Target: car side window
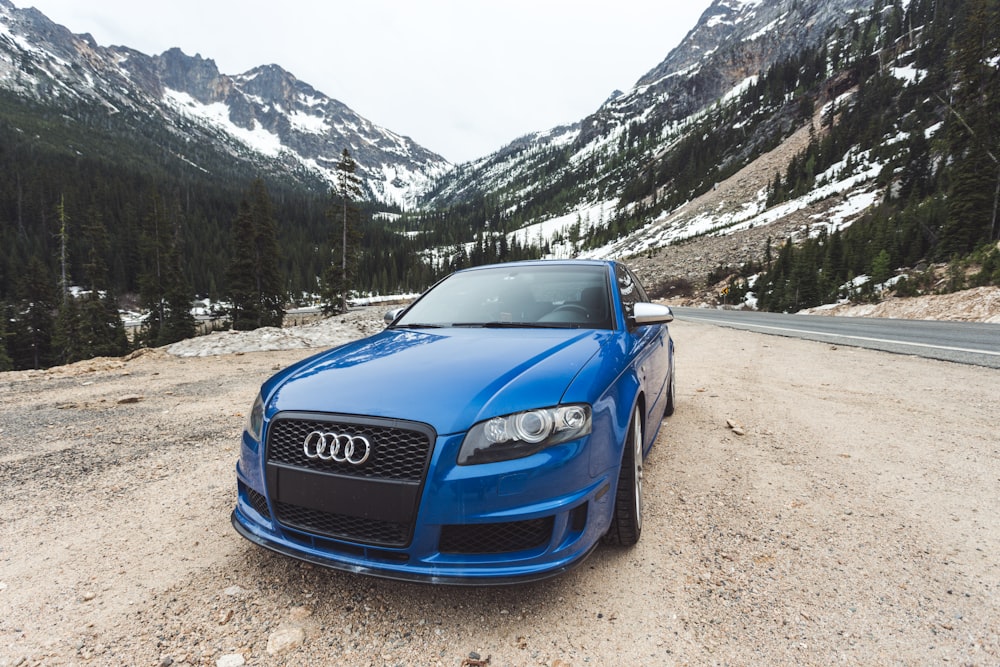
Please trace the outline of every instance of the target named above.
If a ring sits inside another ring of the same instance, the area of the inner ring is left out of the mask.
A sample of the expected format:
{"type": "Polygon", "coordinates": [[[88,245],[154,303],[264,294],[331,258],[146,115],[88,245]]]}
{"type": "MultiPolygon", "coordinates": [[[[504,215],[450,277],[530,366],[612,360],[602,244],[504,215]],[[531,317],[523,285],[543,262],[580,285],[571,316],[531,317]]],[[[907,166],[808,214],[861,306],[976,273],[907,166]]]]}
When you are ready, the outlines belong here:
{"type": "Polygon", "coordinates": [[[625,316],[629,317],[633,315],[635,303],[648,301],[649,300],[642,286],[628,268],[621,264],[615,264],[616,282],[625,316]]]}

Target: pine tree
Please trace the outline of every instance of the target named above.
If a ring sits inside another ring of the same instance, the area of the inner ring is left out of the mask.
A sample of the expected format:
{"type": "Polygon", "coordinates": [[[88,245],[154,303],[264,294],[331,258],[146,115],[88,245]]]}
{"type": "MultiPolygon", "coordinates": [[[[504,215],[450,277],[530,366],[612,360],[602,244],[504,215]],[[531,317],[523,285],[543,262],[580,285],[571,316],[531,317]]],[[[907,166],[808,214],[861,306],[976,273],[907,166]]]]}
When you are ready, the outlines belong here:
{"type": "Polygon", "coordinates": [[[260,325],[260,308],[256,290],[256,255],[254,239],[255,234],[252,217],[248,203],[244,200],[240,205],[232,226],[232,256],[227,272],[227,295],[229,303],[229,314],[232,328],[236,330],[251,330],[260,325]]]}
{"type": "Polygon", "coordinates": [[[69,364],[86,358],[85,348],[86,344],[82,330],[82,316],[79,303],[73,295],[69,295],[67,299],[60,304],[54,322],[54,332],[52,338],[53,345],[58,352],[54,363],[63,364],[69,364]]]}
{"type": "Polygon", "coordinates": [[[140,252],[143,260],[143,270],[139,278],[140,302],[147,315],[136,341],[146,345],[156,345],[162,323],[165,318],[163,292],[163,284],[166,225],[164,206],[159,194],[154,194],[151,199],[148,209],[143,217],[139,239],[140,252]]]}
{"type": "Polygon", "coordinates": [[[925,197],[930,190],[932,171],[930,149],[930,145],[922,129],[912,133],[908,140],[906,156],[900,175],[900,181],[899,198],[904,201],[911,198],[919,200],[925,197]]]}
{"type": "Polygon", "coordinates": [[[60,288],[62,301],[65,302],[69,297],[68,267],[69,218],[65,210],[65,202],[64,197],[60,197],[60,202],[57,206],[57,213],[59,224],[58,238],[60,239],[60,268],[61,272],[59,284],[60,288]]]}
{"type": "Polygon", "coordinates": [[[232,255],[227,273],[231,323],[234,329],[245,330],[268,326],[279,327],[283,324],[285,295],[282,276],[279,269],[280,259],[277,240],[277,224],[275,220],[272,203],[263,180],[258,178],[253,183],[246,199],[242,201],[232,227],[232,255]]]}
{"type": "Polygon", "coordinates": [[[347,301],[349,293],[356,285],[360,238],[360,234],[358,230],[359,212],[354,202],[361,196],[361,187],[356,173],[356,164],[348,150],[344,149],[337,168],[337,200],[331,191],[331,204],[327,211],[327,217],[330,221],[334,230],[331,240],[332,251],[330,264],[324,274],[323,287],[324,313],[343,313],[347,311],[347,301]]]}
{"type": "Polygon", "coordinates": [[[260,319],[259,326],[282,327],[286,297],[283,278],[280,269],[280,256],[277,237],[277,225],[271,200],[263,180],[259,178],[253,182],[251,189],[251,202],[255,235],[257,292],[259,296],[260,310],[260,319]]]}
{"type": "Polygon", "coordinates": [[[183,272],[177,247],[173,246],[168,251],[166,258],[165,290],[163,295],[164,317],[156,342],[159,347],[195,336],[196,322],[191,310],[193,294],[183,272]]]}
{"type": "Polygon", "coordinates": [[[111,357],[120,356],[128,352],[129,344],[115,300],[109,292],[99,294],[94,292],[80,301],[80,324],[79,335],[82,341],[82,359],[97,357],[111,357]]]}
{"type": "Polygon", "coordinates": [[[100,212],[92,204],[81,228],[81,236],[86,248],[86,260],[83,267],[90,290],[82,299],[80,310],[81,318],[77,332],[82,341],[81,359],[99,356],[120,356],[128,352],[129,344],[109,281],[107,264],[105,258],[108,252],[108,235],[100,212]]]}
{"type": "Polygon", "coordinates": [[[8,310],[7,304],[0,302],[0,372],[14,370],[13,361],[8,352],[8,337],[6,324],[10,317],[8,310]]]}
{"type": "Polygon", "coordinates": [[[49,338],[54,351],[51,361],[57,364],[67,364],[84,359],[81,317],[76,298],[70,291],[69,276],[69,224],[70,220],[65,208],[65,197],[63,196],[57,206],[57,216],[59,224],[58,236],[60,243],[60,268],[59,291],[60,299],[54,320],[49,316],[51,323],[49,338]]]}
{"type": "Polygon", "coordinates": [[[950,122],[948,135],[954,160],[952,168],[952,187],[948,197],[949,211],[948,221],[942,230],[937,255],[943,257],[971,252],[976,246],[995,235],[997,202],[1000,195],[1000,124],[996,121],[1000,112],[1000,95],[997,91],[1000,81],[996,66],[989,61],[997,58],[1000,41],[996,24],[998,17],[995,5],[987,0],[968,0],[959,13],[952,60],[953,84],[953,104],[949,104],[950,122]]]}
{"type": "Polygon", "coordinates": [[[191,310],[193,292],[185,276],[181,262],[182,218],[180,207],[176,205],[168,212],[160,197],[156,195],[152,199],[150,212],[146,218],[141,236],[141,245],[145,268],[140,279],[140,294],[144,308],[150,313],[141,332],[141,341],[154,346],[167,345],[193,336],[195,332],[195,322],[191,310]]]}
{"type": "Polygon", "coordinates": [[[31,257],[28,262],[26,272],[18,282],[18,298],[15,310],[15,316],[8,334],[10,338],[8,346],[15,368],[22,369],[34,369],[47,368],[55,361],[52,348],[54,328],[52,315],[56,306],[56,293],[53,287],[54,282],[48,269],[38,257],[31,257]]]}
{"type": "Polygon", "coordinates": [[[886,282],[892,276],[891,255],[883,248],[872,261],[871,276],[871,280],[873,284],[880,285],[886,282]]]}

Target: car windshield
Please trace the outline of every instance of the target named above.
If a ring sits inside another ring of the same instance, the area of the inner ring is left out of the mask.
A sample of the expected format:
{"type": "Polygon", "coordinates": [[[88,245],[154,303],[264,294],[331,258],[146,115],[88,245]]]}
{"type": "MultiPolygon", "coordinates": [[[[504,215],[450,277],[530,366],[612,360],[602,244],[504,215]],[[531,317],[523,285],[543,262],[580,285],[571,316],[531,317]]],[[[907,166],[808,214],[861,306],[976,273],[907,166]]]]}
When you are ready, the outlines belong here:
{"type": "Polygon", "coordinates": [[[466,327],[533,327],[612,328],[612,312],[606,268],[599,265],[590,266],[548,265],[541,264],[534,266],[516,265],[491,267],[456,273],[439,283],[408,310],[393,326],[405,328],[466,327]]]}

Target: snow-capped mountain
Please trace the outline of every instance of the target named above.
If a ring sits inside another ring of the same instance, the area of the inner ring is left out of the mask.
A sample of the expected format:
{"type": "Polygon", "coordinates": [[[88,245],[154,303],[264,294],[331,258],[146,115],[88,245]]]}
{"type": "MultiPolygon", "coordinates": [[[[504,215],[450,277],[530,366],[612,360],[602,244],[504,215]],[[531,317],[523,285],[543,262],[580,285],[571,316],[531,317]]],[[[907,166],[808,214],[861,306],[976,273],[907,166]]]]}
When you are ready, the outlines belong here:
{"type": "MultiPolygon", "coordinates": [[[[58,104],[70,109],[81,103],[100,106],[110,115],[135,113],[159,120],[190,145],[212,144],[238,158],[302,178],[333,184],[337,164],[344,148],[350,151],[368,196],[384,202],[408,206],[430,181],[452,166],[442,157],[393,132],[376,125],[276,65],[264,65],[239,75],[222,74],[211,59],[188,55],[175,48],[153,57],[123,46],[100,47],[89,34],[78,35],[51,21],[36,9],[17,9],[7,0],[0,0],[0,88],[48,105],[58,104]]],[[[178,157],[202,167],[194,149],[178,157]]]]}
{"type": "Polygon", "coordinates": [[[617,126],[638,120],[667,123],[680,121],[722,97],[751,77],[827,37],[830,31],[866,16],[873,0],[715,0],[680,44],[659,64],[639,79],[630,91],[611,99],[583,123],[580,139],[585,142],[606,134],[617,126]]]}
{"type": "MultiPolygon", "coordinates": [[[[258,174],[328,186],[342,148],[352,150],[371,196],[407,204],[408,212],[380,231],[380,242],[365,249],[367,287],[380,292],[399,284],[416,291],[441,272],[476,262],[520,256],[609,256],[651,260],[647,274],[698,282],[722,267],[769,263],[780,239],[784,247],[849,230],[863,236],[872,224],[899,225],[908,235],[905,247],[877,247],[892,234],[880,227],[876,243],[853,239],[853,246],[884,250],[899,267],[970,252],[976,242],[996,237],[995,120],[1000,37],[995,4],[962,0],[715,0],[682,42],[626,92],[614,92],[596,111],[578,122],[518,138],[489,156],[453,167],[405,139],[376,127],[273,64],[236,76],[221,75],[212,61],[173,50],[151,57],[123,47],[100,47],[87,35],[74,35],[33,10],[20,11],[0,0],[0,111],[21,121],[0,126],[28,155],[53,134],[46,148],[57,161],[93,154],[116,166],[152,157],[151,181],[181,190],[201,177],[178,167],[179,163],[212,175],[242,164],[221,185],[230,186],[258,174]],[[693,252],[689,263],[679,255],[706,240],[714,247],[693,252]],[[124,135],[148,138],[144,145],[127,144],[124,135]],[[121,143],[132,152],[120,160],[116,151],[121,143]],[[399,266],[385,266],[388,255],[400,260],[399,266]]],[[[316,239],[325,232],[309,204],[301,224],[287,234],[302,285],[314,282],[316,239]]],[[[60,163],[35,177],[35,205],[52,209],[60,163]]],[[[871,270],[874,257],[856,251],[849,272],[856,276],[871,270]]],[[[219,234],[209,229],[206,245],[221,258],[219,234]]],[[[8,216],[27,226],[21,198],[8,216]]],[[[25,187],[12,172],[12,190],[25,187]]],[[[127,223],[130,210],[114,211],[127,223]]],[[[78,192],[77,211],[87,204],[78,192]]]]}
{"type": "Polygon", "coordinates": [[[697,288],[708,301],[720,296],[765,309],[790,312],[843,299],[875,299],[890,289],[903,296],[1000,282],[998,139],[996,120],[1000,115],[1000,16],[996,3],[964,0],[715,0],[681,44],[628,91],[611,96],[595,113],[575,124],[523,137],[487,157],[458,167],[439,182],[425,200],[429,214],[448,206],[452,236],[438,235],[440,255],[461,266],[470,258],[503,256],[505,249],[531,247],[542,256],[625,257],[660,295],[692,294],[697,288]],[[453,244],[456,230],[465,234],[463,246],[453,244]]]}
{"type": "MultiPolygon", "coordinates": [[[[832,32],[841,29],[848,33],[871,10],[872,0],[715,0],[680,44],[626,92],[615,91],[599,109],[579,122],[522,137],[492,154],[456,168],[440,180],[422,201],[428,210],[487,197],[505,202],[496,208],[514,212],[525,238],[551,238],[553,230],[565,230],[575,222],[607,220],[622,203],[621,192],[675,144],[704,109],[739,94],[768,68],[827,38],[832,32]],[[549,194],[557,189],[562,202],[553,207],[549,194]]],[[[748,139],[748,143],[771,141],[771,134],[748,139]]],[[[774,128],[775,133],[788,132],[793,128],[774,128]]]]}

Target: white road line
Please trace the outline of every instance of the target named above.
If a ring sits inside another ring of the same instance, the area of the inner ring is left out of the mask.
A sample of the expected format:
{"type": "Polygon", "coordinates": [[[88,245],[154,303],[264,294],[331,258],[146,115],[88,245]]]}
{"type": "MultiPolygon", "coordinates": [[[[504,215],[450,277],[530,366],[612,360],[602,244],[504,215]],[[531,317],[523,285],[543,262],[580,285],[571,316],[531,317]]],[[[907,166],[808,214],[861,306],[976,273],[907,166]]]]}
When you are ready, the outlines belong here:
{"type": "Polygon", "coordinates": [[[755,328],[802,334],[805,333],[840,338],[897,345],[904,345],[934,349],[985,355],[1000,356],[1000,351],[995,351],[954,347],[902,341],[824,332],[810,330],[779,327],[755,324],[738,324],[731,321],[719,320],[694,316],[691,320],[711,323],[742,328],[755,328]]]}

